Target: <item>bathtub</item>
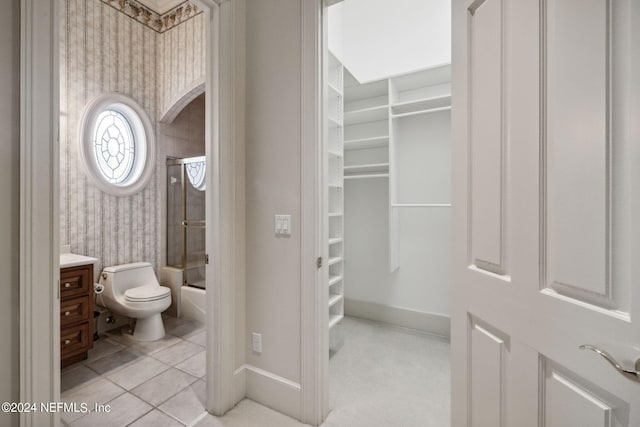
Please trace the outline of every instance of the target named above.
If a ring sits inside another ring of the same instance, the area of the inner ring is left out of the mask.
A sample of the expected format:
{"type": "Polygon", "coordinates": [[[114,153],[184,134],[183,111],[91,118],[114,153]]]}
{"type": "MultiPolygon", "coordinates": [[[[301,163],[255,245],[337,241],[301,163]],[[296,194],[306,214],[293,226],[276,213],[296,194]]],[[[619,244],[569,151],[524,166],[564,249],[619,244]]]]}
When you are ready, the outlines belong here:
{"type": "Polygon", "coordinates": [[[161,285],[169,287],[172,292],[172,305],[166,312],[175,317],[183,317],[206,324],[205,316],[206,310],[206,291],[203,289],[183,285],[184,271],[180,268],[165,266],[160,269],[160,281],[161,285]]]}
{"type": "Polygon", "coordinates": [[[190,286],[186,286],[182,285],[180,291],[180,316],[192,320],[205,324],[206,322],[206,290],[190,286]]]}

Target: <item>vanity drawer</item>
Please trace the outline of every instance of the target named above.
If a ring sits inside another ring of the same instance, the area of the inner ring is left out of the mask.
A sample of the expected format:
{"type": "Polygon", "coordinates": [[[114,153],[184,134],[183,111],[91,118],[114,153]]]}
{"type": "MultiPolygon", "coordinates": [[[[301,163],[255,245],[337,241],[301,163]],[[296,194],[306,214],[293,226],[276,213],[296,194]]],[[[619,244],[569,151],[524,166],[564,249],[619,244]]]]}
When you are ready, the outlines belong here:
{"type": "Polygon", "coordinates": [[[90,331],[88,321],[79,325],[62,329],[60,337],[61,339],[61,357],[79,351],[86,350],[89,343],[89,337],[90,331]]]}
{"type": "Polygon", "coordinates": [[[60,304],[60,323],[62,327],[81,321],[86,321],[89,317],[89,297],[87,296],[62,301],[60,304]]]}
{"type": "Polygon", "coordinates": [[[78,295],[88,295],[93,280],[92,275],[92,266],[81,266],[79,267],[73,267],[62,269],[60,276],[60,294],[62,299],[78,295]]]}

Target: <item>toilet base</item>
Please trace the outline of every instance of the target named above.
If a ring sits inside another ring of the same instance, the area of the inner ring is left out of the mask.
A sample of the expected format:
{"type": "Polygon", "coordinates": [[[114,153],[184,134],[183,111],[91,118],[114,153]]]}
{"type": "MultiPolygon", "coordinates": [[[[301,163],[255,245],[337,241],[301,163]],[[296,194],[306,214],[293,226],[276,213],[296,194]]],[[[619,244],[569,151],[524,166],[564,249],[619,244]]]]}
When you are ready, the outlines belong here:
{"type": "Polygon", "coordinates": [[[133,335],[133,338],[139,341],[153,341],[161,339],[165,336],[165,332],[162,318],[160,313],[144,318],[139,318],[136,320],[136,324],[133,335]]]}

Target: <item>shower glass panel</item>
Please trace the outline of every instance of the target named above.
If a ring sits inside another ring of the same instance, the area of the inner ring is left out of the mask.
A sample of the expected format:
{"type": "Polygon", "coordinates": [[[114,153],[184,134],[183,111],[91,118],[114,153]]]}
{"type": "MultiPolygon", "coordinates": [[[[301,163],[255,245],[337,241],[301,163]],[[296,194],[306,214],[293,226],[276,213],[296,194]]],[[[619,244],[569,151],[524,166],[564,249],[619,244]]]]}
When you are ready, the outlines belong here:
{"type": "Polygon", "coordinates": [[[204,183],[205,169],[205,156],[191,158],[177,159],[173,158],[167,159],[167,265],[183,269],[184,284],[205,289],[205,265],[206,261],[205,240],[205,187],[204,183]]]}

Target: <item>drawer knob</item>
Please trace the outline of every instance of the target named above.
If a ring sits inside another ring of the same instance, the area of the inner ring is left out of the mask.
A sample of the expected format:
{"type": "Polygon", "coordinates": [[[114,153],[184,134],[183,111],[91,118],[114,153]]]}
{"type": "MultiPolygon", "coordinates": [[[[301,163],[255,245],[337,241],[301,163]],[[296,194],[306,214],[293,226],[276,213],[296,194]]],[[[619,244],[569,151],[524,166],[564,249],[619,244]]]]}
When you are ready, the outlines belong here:
{"type": "Polygon", "coordinates": [[[72,341],[68,339],[67,338],[64,342],[65,345],[69,345],[71,342],[72,341]]]}
{"type": "Polygon", "coordinates": [[[69,316],[71,314],[70,311],[65,311],[64,314],[65,316],[69,316]]]}
{"type": "Polygon", "coordinates": [[[68,282],[64,284],[64,287],[67,288],[71,287],[71,283],[68,282]]]}

